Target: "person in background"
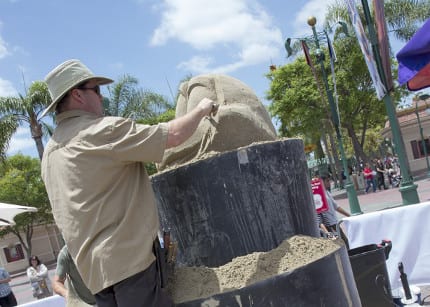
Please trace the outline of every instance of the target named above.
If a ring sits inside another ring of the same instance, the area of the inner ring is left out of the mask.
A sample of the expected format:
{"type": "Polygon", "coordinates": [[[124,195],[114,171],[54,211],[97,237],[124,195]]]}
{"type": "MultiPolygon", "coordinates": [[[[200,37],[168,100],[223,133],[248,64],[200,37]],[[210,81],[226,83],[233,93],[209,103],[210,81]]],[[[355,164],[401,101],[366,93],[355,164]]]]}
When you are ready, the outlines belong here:
{"type": "Polygon", "coordinates": [[[376,192],[376,186],[373,175],[373,171],[371,168],[369,163],[365,163],[365,166],[363,170],[363,175],[365,179],[366,182],[366,186],[365,193],[367,193],[371,185],[373,189],[373,192],[376,192]]]}
{"type": "Polygon", "coordinates": [[[82,307],[94,305],[96,304],[95,298],[90,291],[85,285],[69,253],[66,245],[65,244],[58,254],[56,272],[53,278],[52,286],[54,292],[62,296],[66,299],[66,306],[82,307]],[[64,285],[67,279],[68,288],[64,285]]]}
{"type": "Polygon", "coordinates": [[[338,224],[338,220],[336,212],[338,212],[345,216],[349,217],[351,215],[336,203],[330,191],[331,190],[330,177],[324,174],[319,177],[323,182],[325,187],[328,210],[317,214],[317,219],[320,225],[320,229],[325,229],[321,225],[322,224],[329,232],[333,233],[337,233],[344,241],[348,247],[348,241],[346,236],[341,227],[336,224],[338,224]]]}
{"type": "Polygon", "coordinates": [[[104,116],[103,101],[100,86],[111,83],[111,79],[95,75],[79,60],[73,59],[64,62],[52,70],[45,79],[52,101],[40,117],[55,111],[57,126],[45,149],[41,165],[42,177],[46,187],[55,220],[62,232],[70,254],[85,284],[95,296],[97,305],[101,307],[119,306],[124,307],[158,307],[173,306],[173,302],[161,284],[162,266],[158,266],[153,250],[159,227],[159,220],[154,193],[144,163],[149,162],[161,162],[166,149],[178,146],[191,137],[203,119],[210,121],[209,117],[217,112],[219,106],[210,99],[204,98],[185,114],[166,123],[151,125],[139,124],[128,118],[104,116]]]}
{"type": "Polygon", "coordinates": [[[52,294],[51,285],[50,281],[48,277],[48,270],[46,266],[41,262],[37,256],[31,256],[29,259],[29,266],[27,269],[27,275],[30,281],[33,293],[33,296],[39,299],[51,296],[52,294]]]}
{"type": "Polygon", "coordinates": [[[15,296],[9,284],[11,280],[9,273],[2,267],[0,267],[0,307],[6,307],[17,306],[17,301],[15,296]]]}
{"type": "Polygon", "coordinates": [[[384,190],[388,189],[388,188],[385,183],[385,171],[384,164],[381,160],[379,157],[376,161],[375,166],[377,172],[378,184],[377,184],[380,191],[381,189],[381,185],[384,189],[384,190]]]}

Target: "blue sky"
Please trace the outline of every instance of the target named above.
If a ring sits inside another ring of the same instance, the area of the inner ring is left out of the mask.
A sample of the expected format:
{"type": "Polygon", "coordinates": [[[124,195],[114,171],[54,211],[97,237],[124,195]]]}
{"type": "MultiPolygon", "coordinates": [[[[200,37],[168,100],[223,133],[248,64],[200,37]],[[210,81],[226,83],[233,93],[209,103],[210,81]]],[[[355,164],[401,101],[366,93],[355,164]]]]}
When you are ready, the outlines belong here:
{"type": "MultiPolygon", "coordinates": [[[[239,79],[251,87],[266,105],[264,97],[270,83],[264,76],[271,64],[280,65],[287,63],[283,41],[288,37],[295,37],[312,34],[306,20],[311,15],[318,17],[317,29],[321,29],[326,8],[333,1],[317,0],[297,0],[293,1],[277,0],[262,1],[248,0],[128,0],[115,1],[97,0],[0,0],[0,96],[23,94],[32,81],[42,80],[51,69],[67,59],[74,58],[82,60],[93,72],[116,80],[126,73],[138,78],[141,88],[149,89],[171,98],[181,80],[188,75],[212,72],[224,73],[239,79]]],[[[28,127],[21,127],[13,137],[8,154],[20,152],[37,157],[35,146],[28,132],[28,127]]]]}

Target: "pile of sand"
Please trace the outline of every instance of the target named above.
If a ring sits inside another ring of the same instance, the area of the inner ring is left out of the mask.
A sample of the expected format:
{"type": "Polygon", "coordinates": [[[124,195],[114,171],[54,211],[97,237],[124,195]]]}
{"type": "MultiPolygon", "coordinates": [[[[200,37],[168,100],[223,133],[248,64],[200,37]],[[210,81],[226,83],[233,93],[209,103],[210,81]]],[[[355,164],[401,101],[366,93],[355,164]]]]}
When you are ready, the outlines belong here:
{"type": "Polygon", "coordinates": [[[321,238],[316,238],[305,236],[295,236],[282,242],[280,246],[268,252],[258,252],[235,258],[230,262],[220,267],[215,268],[201,267],[186,267],[176,268],[175,273],[170,283],[168,290],[175,303],[180,303],[207,297],[232,290],[239,289],[252,284],[282,273],[288,272],[305,265],[330,254],[334,251],[340,248],[340,240],[335,241],[321,238]]]}

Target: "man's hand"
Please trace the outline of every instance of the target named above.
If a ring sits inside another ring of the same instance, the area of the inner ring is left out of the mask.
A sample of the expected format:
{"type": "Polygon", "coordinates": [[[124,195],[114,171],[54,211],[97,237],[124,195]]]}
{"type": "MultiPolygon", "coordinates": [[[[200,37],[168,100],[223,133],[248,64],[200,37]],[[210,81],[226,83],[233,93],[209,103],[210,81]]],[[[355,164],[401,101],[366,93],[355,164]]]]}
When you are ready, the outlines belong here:
{"type": "Polygon", "coordinates": [[[55,275],[52,280],[52,287],[55,293],[67,299],[68,291],[64,284],[65,282],[65,278],[62,278],[57,275],[55,275]]]}
{"type": "Polygon", "coordinates": [[[203,113],[205,116],[214,115],[215,115],[218,110],[219,105],[213,102],[211,99],[207,98],[203,98],[199,103],[197,106],[203,113]]]}
{"type": "Polygon", "coordinates": [[[169,132],[167,142],[167,148],[174,147],[179,145],[186,141],[194,132],[202,119],[203,118],[211,114],[215,114],[218,109],[216,104],[212,100],[208,98],[203,98],[196,107],[186,114],[169,122],[169,132]]]}

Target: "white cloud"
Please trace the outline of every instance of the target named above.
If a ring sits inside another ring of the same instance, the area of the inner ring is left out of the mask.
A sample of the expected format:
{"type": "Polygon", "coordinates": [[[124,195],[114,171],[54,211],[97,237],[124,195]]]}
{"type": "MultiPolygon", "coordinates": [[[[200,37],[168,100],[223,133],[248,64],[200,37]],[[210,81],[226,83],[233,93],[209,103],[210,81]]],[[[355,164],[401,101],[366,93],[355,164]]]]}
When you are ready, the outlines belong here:
{"type": "Polygon", "coordinates": [[[0,96],[3,97],[16,96],[18,92],[17,92],[10,81],[6,80],[0,78],[0,96]]]}
{"type": "Polygon", "coordinates": [[[210,71],[229,72],[241,67],[258,64],[264,62],[269,62],[270,58],[277,57],[282,47],[282,32],[272,24],[271,19],[259,5],[251,0],[228,0],[206,1],[203,6],[200,0],[164,0],[161,8],[163,12],[160,26],[154,31],[151,44],[155,46],[164,45],[170,40],[175,40],[189,45],[205,55],[199,54],[190,59],[179,64],[181,68],[198,73],[210,71]],[[229,61],[233,63],[221,65],[217,64],[216,51],[221,48],[228,51],[230,55],[229,59],[223,58],[222,62],[229,61]],[[198,6],[198,13],[195,12],[198,6]],[[210,57],[206,54],[210,52],[210,57]]]}
{"type": "Polygon", "coordinates": [[[7,56],[9,53],[8,51],[6,42],[3,40],[1,36],[0,37],[0,59],[1,59],[7,56]]]}
{"type": "Polygon", "coordinates": [[[303,6],[300,11],[296,14],[294,22],[294,36],[298,36],[311,35],[312,33],[310,27],[307,23],[308,17],[312,16],[316,17],[317,21],[317,25],[316,26],[318,30],[322,28],[329,5],[334,4],[336,0],[329,0],[325,1],[319,0],[310,0],[303,6]]]}
{"type": "Polygon", "coordinates": [[[35,148],[35,144],[33,139],[32,139],[30,135],[29,128],[23,127],[19,127],[16,132],[13,136],[9,144],[9,148],[7,152],[7,155],[13,155],[22,152],[28,151],[35,148]]]}

